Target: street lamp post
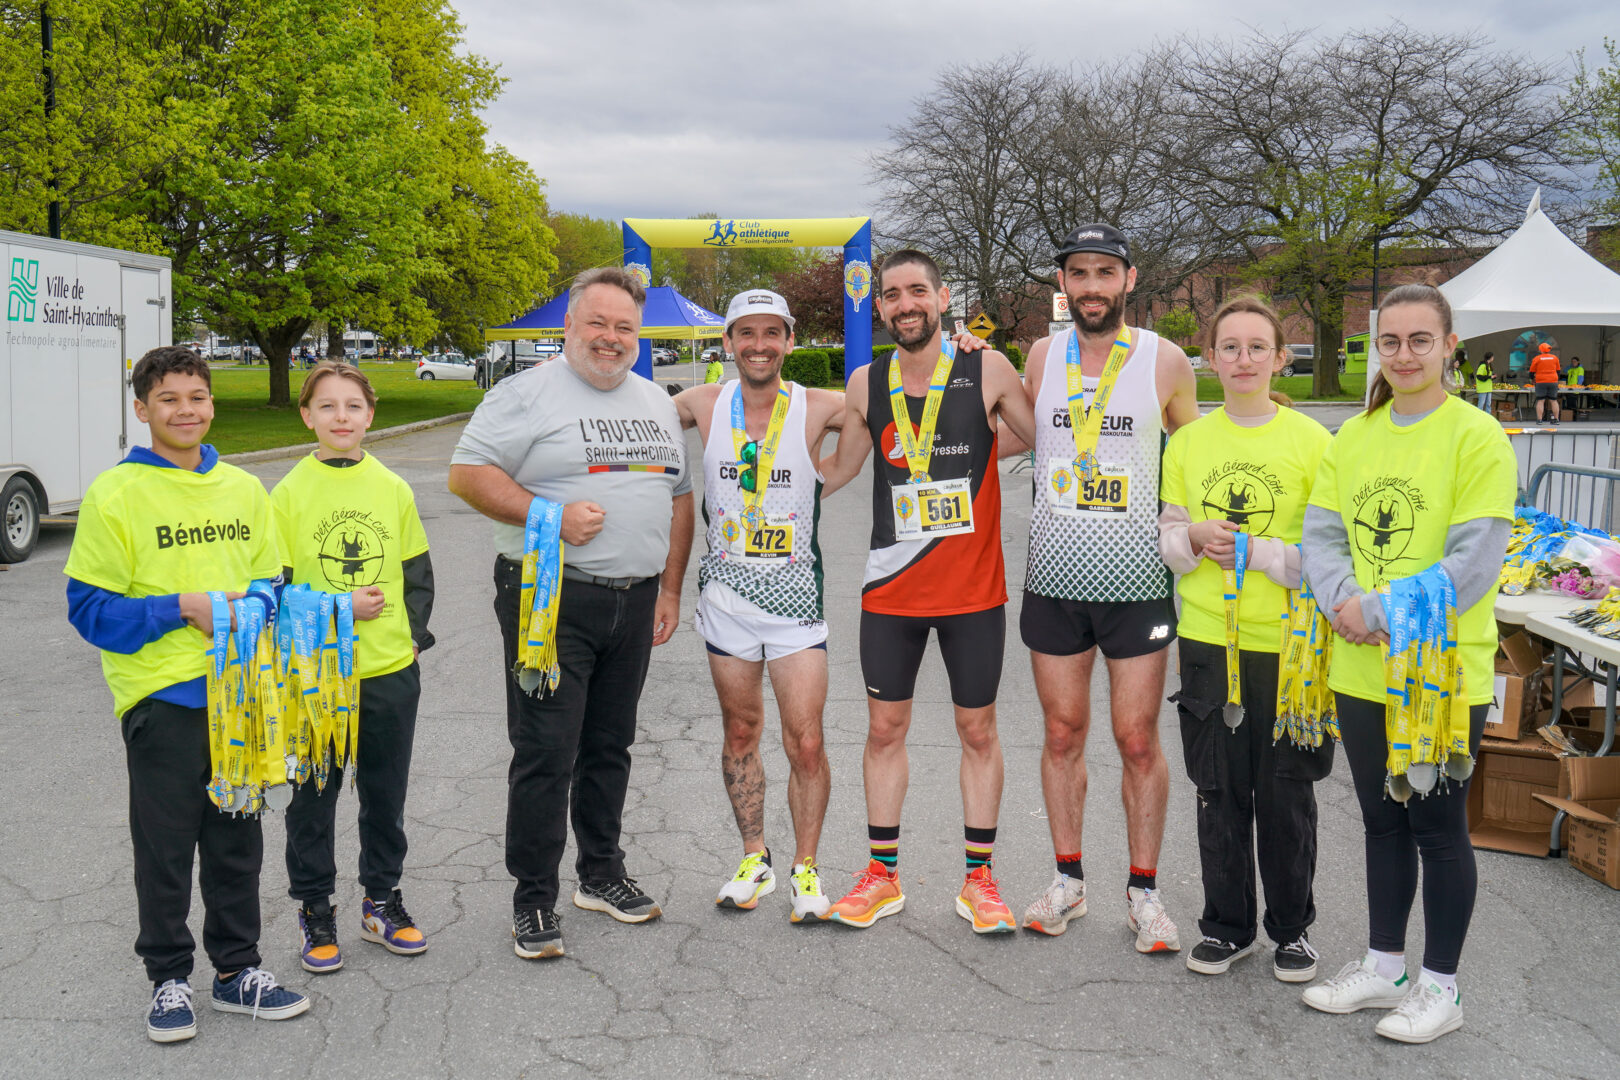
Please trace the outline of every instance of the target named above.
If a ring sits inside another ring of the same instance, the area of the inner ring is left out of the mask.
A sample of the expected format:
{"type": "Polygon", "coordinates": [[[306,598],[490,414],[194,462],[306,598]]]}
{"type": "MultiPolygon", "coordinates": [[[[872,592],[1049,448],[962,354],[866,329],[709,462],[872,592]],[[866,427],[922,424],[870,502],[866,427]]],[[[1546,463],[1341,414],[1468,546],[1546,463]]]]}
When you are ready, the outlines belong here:
{"type": "MultiPolygon", "coordinates": [[[[40,8],[43,72],[44,109],[47,122],[47,141],[51,140],[50,122],[55,110],[55,85],[52,65],[53,43],[52,22],[47,3],[41,3],[40,8]]],[[[48,211],[48,235],[54,239],[61,239],[60,203],[57,198],[58,180],[55,172],[53,152],[52,157],[53,163],[48,183],[53,195],[48,211]]]]}

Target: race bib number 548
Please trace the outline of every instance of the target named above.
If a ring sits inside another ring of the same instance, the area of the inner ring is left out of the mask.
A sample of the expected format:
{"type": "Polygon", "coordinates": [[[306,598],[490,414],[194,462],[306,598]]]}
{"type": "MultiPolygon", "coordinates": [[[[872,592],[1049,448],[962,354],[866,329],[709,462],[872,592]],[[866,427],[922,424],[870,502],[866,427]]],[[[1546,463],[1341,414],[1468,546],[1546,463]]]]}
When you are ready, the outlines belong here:
{"type": "Polygon", "coordinates": [[[1053,511],[1067,515],[1114,515],[1127,513],[1129,502],[1131,477],[1128,470],[1122,467],[1104,464],[1088,477],[1074,468],[1071,461],[1054,461],[1049,469],[1046,494],[1053,511]]]}

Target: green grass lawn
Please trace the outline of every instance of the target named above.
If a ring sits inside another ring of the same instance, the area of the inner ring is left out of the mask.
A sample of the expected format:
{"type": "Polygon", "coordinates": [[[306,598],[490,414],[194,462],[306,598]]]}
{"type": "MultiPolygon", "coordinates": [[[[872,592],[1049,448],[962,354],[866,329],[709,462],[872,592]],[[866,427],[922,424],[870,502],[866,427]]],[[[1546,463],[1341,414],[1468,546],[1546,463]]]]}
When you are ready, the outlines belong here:
{"type": "MultiPolygon", "coordinates": [[[[1364,396],[1366,375],[1362,372],[1340,374],[1341,394],[1331,398],[1322,399],[1314,398],[1311,393],[1312,377],[1307,375],[1288,377],[1273,377],[1272,388],[1285,394],[1296,401],[1320,400],[1344,401],[1349,402],[1362,400],[1364,396]]],[[[1199,371],[1197,383],[1198,400],[1204,402],[1220,402],[1224,396],[1219,380],[1211,373],[1199,371]]]]}
{"type": "MultiPolygon", "coordinates": [[[[296,404],[280,408],[268,408],[268,369],[263,366],[217,367],[211,372],[216,414],[208,439],[222,454],[314,443],[313,433],[304,426],[296,404]]],[[[417,381],[414,363],[361,363],[377,394],[378,402],[372,430],[376,430],[468,411],[475,408],[484,394],[472,381],[417,381]]],[[[306,372],[297,368],[290,373],[291,396],[295,404],[306,372]]]]}

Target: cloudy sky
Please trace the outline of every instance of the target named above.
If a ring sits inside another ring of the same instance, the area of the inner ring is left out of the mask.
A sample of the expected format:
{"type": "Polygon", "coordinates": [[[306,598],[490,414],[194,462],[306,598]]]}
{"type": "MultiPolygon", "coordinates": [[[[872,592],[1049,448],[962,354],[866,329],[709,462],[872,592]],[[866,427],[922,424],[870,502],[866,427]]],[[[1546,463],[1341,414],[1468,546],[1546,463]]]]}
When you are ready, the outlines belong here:
{"type": "Polygon", "coordinates": [[[1342,5],[1360,12],[1308,21],[1298,3],[1264,0],[1217,3],[1159,0],[1105,6],[1073,0],[1010,0],[998,5],[951,0],[543,0],[529,9],[500,0],[452,0],[464,18],[467,49],[498,63],[510,82],[488,116],[493,135],[545,178],[552,207],[604,217],[682,217],[710,210],[723,216],[796,217],[865,215],[873,199],[865,163],[948,63],[987,60],[1019,49],[1058,65],[1151,44],[1155,36],[1184,32],[1240,36],[1248,25],[1269,31],[1312,27],[1329,33],[1354,26],[1382,26],[1395,12],[1424,31],[1478,28],[1499,45],[1567,64],[1578,48],[1600,57],[1603,33],[1615,31],[1604,4],[1441,0],[1424,6],[1342,5]]]}

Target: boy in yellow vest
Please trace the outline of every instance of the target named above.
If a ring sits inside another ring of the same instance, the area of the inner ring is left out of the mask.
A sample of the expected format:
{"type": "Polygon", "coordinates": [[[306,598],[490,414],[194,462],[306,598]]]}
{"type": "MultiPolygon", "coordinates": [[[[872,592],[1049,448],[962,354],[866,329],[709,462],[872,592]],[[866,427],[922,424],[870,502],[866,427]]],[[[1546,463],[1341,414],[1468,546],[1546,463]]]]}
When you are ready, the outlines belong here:
{"type": "Polygon", "coordinates": [[[102,664],[125,740],[139,930],[135,946],[154,985],[146,1029],[154,1042],[190,1040],[196,1033],[190,982],[195,942],[187,926],[194,854],[200,857],[204,947],[218,974],[212,983],[212,1008],[274,1021],[306,1012],[310,1002],[259,967],[261,832],[258,816],[235,816],[215,808],[205,791],[211,772],[205,667],[214,624],[210,591],[273,600],[272,581],[280,572],[270,500],[258,479],[221,460],[205,439],[214,414],[208,365],[191,349],[169,345],[146,353],[132,370],[136,417],[151,429],[151,448],[137,447],[118,465],[97,477],[84,497],[67,565],[69,618],[82,637],[102,651],[102,664]]]}
{"type": "MultiPolygon", "coordinates": [[[[366,376],[350,364],[325,360],[310,371],[298,399],[304,423],[316,433],[319,446],[276,485],[272,494],[285,581],[325,593],[352,593],[357,633],[355,664],[360,680],[360,709],[354,783],[359,801],[361,936],[401,956],[425,952],[428,942],[406,910],[399,886],[406,849],[404,808],[420,691],[419,652],[434,643],[427,627],[435,593],[427,541],[409,485],[359,446],[374,417],[375,393],[366,376]]],[[[294,795],[287,812],[286,855],[290,897],[300,902],[301,965],[313,974],[336,972],[342,965],[331,898],[336,886],[334,839],[336,804],[342,785],[342,767],[333,770],[323,789],[306,782],[294,795]]]]}

